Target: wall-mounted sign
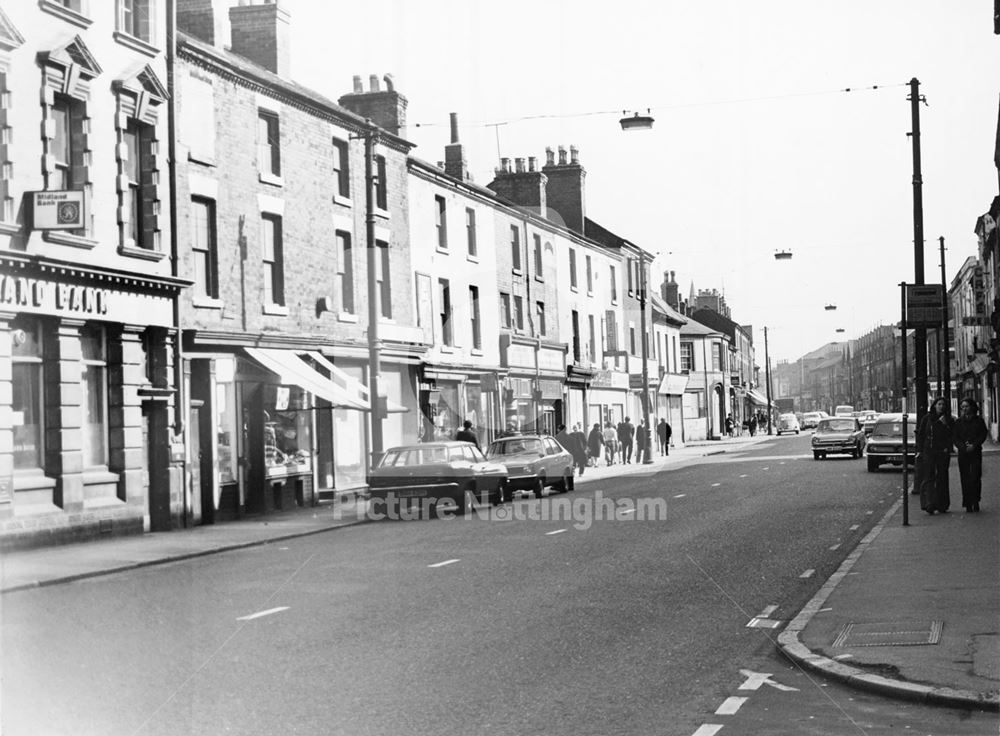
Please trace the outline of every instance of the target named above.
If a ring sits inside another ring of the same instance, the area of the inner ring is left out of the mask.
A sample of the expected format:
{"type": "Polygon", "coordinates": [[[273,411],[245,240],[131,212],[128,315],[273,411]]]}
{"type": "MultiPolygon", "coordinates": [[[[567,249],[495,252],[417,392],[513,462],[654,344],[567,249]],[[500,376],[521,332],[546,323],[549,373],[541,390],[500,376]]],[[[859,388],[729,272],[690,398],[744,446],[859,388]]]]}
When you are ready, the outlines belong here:
{"type": "Polygon", "coordinates": [[[85,227],[86,210],[85,192],[81,190],[55,190],[51,191],[37,191],[28,193],[30,198],[32,229],[39,230],[70,229],[80,229],[85,227]]]}

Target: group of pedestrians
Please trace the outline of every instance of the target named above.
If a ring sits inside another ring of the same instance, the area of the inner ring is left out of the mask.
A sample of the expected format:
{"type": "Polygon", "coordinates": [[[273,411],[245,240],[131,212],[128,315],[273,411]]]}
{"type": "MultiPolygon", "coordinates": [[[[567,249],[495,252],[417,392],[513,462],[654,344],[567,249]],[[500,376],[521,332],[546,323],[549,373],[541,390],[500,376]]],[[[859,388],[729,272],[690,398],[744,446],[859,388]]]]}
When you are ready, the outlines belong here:
{"type": "Polygon", "coordinates": [[[952,451],[956,450],[962,490],[962,503],[967,513],[980,511],[982,475],[982,447],[988,435],[985,423],[980,415],[977,401],[967,398],[960,401],[960,416],[956,419],[952,417],[944,398],[938,398],[918,425],[916,435],[917,462],[920,502],[922,510],[929,514],[948,512],[950,505],[950,493],[948,475],[952,451]]]}
{"type": "MultiPolygon", "coordinates": [[[[594,465],[598,464],[602,456],[607,467],[617,463],[630,464],[634,461],[638,463],[644,462],[647,445],[647,428],[644,421],[640,420],[638,426],[632,424],[630,417],[626,417],[616,426],[607,421],[602,429],[599,423],[594,424],[586,440],[586,448],[589,461],[594,465]]],[[[660,455],[668,456],[672,430],[670,425],[664,418],[655,427],[657,445],[660,455]]]]}

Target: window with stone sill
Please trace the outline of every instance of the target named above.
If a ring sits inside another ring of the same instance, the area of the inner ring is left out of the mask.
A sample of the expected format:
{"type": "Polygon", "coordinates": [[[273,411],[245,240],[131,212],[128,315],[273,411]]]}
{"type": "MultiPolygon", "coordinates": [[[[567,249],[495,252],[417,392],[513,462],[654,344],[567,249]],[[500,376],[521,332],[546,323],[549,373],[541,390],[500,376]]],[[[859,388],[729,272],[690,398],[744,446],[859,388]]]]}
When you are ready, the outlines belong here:
{"type": "Polygon", "coordinates": [[[154,36],[155,0],[118,0],[118,30],[122,33],[148,43],[152,43],[154,36]]]}
{"type": "Polygon", "coordinates": [[[282,218],[276,214],[261,214],[261,236],[262,240],[264,307],[275,306],[281,307],[285,306],[283,262],[282,218]]]}
{"type": "Polygon", "coordinates": [[[334,178],[336,185],[336,195],[345,200],[349,200],[351,195],[350,184],[349,147],[347,142],[339,139],[333,138],[332,143],[333,165],[334,178]]]}
{"type": "Polygon", "coordinates": [[[258,114],[258,168],[262,181],[277,183],[281,181],[280,120],[278,114],[269,110],[259,109],[258,114]]]}
{"type": "Polygon", "coordinates": [[[195,268],[194,280],[195,298],[217,300],[219,295],[218,280],[218,253],[217,249],[215,201],[202,197],[192,197],[192,249],[195,268]]]}
{"type": "Polygon", "coordinates": [[[388,212],[387,195],[387,169],[385,156],[380,155],[375,155],[374,159],[375,167],[375,202],[376,208],[384,212],[388,212]]]}
{"type": "Polygon", "coordinates": [[[39,7],[43,10],[81,27],[87,28],[93,21],[89,16],[89,0],[39,0],[39,7]]]}
{"type": "Polygon", "coordinates": [[[345,315],[353,315],[355,310],[354,287],[353,254],[351,234],[345,231],[336,231],[335,236],[337,247],[337,291],[340,296],[340,314],[345,315]]]}

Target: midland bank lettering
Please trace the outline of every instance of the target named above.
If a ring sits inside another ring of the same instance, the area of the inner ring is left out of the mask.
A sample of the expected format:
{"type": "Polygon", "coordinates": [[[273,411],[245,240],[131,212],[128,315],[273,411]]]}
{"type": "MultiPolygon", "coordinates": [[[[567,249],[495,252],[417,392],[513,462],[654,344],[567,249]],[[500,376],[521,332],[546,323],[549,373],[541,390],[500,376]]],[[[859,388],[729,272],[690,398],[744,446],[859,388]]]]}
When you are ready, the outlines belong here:
{"type": "Polygon", "coordinates": [[[0,305],[8,305],[36,309],[43,309],[50,306],[59,311],[95,315],[107,315],[111,290],[95,287],[47,282],[38,279],[0,275],[0,305]]]}

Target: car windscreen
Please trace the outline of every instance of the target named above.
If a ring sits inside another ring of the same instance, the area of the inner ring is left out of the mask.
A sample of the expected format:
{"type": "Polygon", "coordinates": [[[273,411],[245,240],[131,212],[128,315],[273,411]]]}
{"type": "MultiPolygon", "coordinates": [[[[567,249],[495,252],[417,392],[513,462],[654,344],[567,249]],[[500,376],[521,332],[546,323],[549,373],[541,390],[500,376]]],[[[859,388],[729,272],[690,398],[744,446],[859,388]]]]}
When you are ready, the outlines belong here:
{"type": "MultiPolygon", "coordinates": [[[[872,433],[872,437],[891,437],[902,438],[902,421],[901,421],[883,422],[877,422],[872,433]]],[[[908,437],[915,438],[916,427],[914,421],[907,421],[907,431],[908,437]]]]}
{"type": "Polygon", "coordinates": [[[537,439],[518,439],[514,440],[507,440],[493,443],[489,448],[488,455],[492,456],[513,455],[528,452],[539,453],[543,453],[541,442],[537,439]]]}
{"type": "Polygon", "coordinates": [[[855,423],[853,419],[846,419],[844,420],[829,420],[820,424],[818,431],[845,432],[850,432],[855,430],[855,423]]]}
{"type": "Polygon", "coordinates": [[[405,448],[387,451],[381,462],[380,467],[387,467],[421,465],[444,463],[448,461],[448,447],[427,447],[425,448],[405,448]]]}

